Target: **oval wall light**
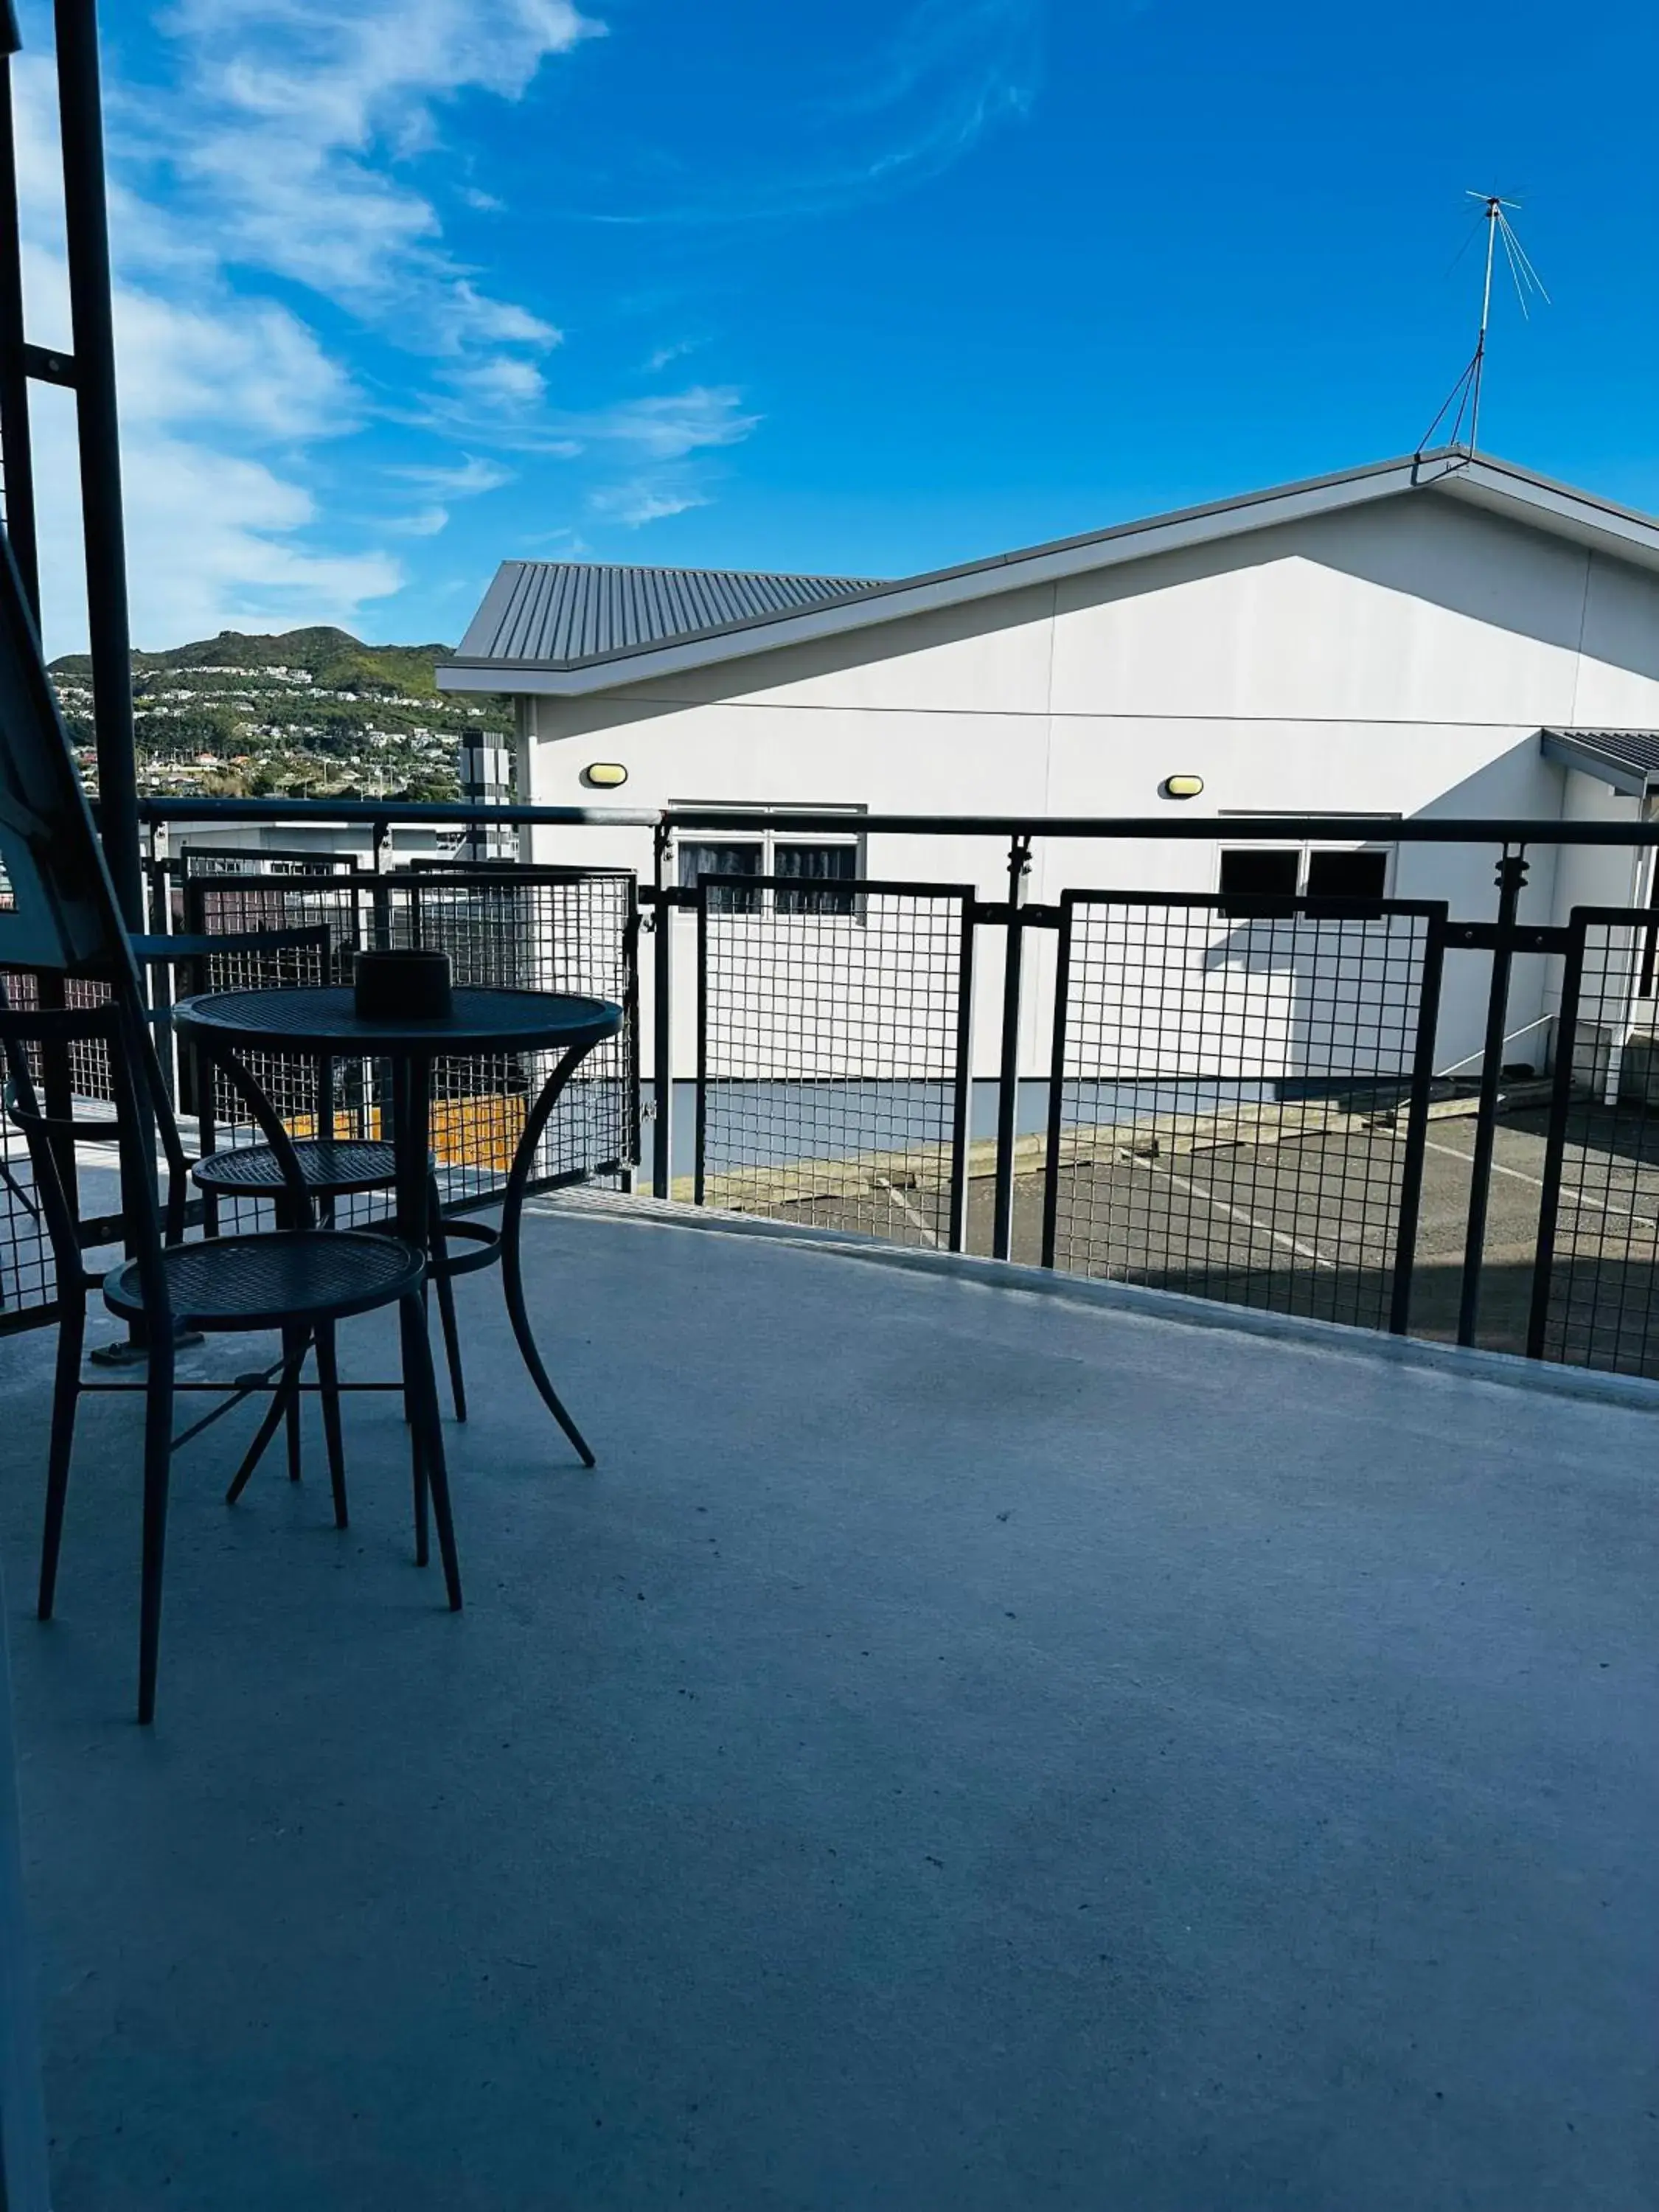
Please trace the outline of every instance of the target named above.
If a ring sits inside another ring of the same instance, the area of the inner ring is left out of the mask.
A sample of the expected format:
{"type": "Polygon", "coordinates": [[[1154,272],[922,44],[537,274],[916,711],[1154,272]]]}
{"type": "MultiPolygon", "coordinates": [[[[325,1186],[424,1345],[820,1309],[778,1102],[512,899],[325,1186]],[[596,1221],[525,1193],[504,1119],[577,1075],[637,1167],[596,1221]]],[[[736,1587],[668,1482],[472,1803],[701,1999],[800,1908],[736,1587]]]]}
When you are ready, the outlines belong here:
{"type": "Polygon", "coordinates": [[[1171,775],[1159,786],[1160,795],[1170,799],[1188,799],[1199,796],[1206,787],[1201,775],[1188,773],[1171,775]]]}
{"type": "Polygon", "coordinates": [[[590,764],[582,771],[581,781],[589,787],[599,788],[616,788],[626,783],[629,772],[625,766],[617,763],[599,762],[590,764]]]}

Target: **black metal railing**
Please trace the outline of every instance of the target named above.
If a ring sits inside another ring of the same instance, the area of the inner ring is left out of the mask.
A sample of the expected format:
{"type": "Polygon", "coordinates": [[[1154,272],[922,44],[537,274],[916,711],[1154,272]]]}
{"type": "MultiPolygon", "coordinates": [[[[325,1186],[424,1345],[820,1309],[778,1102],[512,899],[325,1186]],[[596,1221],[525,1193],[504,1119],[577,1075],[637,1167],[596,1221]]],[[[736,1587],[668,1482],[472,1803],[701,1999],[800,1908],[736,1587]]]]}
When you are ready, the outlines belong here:
{"type": "MultiPolygon", "coordinates": [[[[204,933],[328,923],[337,960],[361,943],[443,942],[474,981],[532,981],[622,999],[629,1016],[616,1052],[550,1138],[544,1183],[642,1170],[655,1194],[898,1243],[968,1250],[1275,1310],[1659,1376],[1659,1039],[1650,1034],[1653,912],[1633,902],[1528,914],[1528,865],[1557,848],[1653,850],[1659,823],[1449,818],[857,817],[862,852],[902,857],[918,838],[952,840],[957,882],[746,873],[679,883],[678,842],[846,836],[844,810],[483,808],[275,801],[150,801],[152,908],[161,926],[204,933]],[[641,830],[638,869],[390,863],[393,830],[489,820],[496,829],[641,830]],[[1247,867],[1214,890],[1148,884],[1145,846],[1307,847],[1368,850],[1367,866],[1304,871],[1300,890],[1262,890],[1247,867]],[[1435,873],[1417,848],[1484,849],[1493,889],[1474,915],[1439,897],[1311,896],[1435,873]],[[165,847],[166,832],[186,820],[369,831],[362,852],[165,847]],[[1048,902],[1027,896],[1033,870],[1057,840],[1103,889],[1075,881],[1048,902]],[[1511,1012],[1516,974],[1552,963],[1528,1004],[1511,1012]],[[1127,844],[1143,848],[1120,876],[1109,856],[1127,844]],[[651,1032],[649,1081],[641,1085],[641,1028],[651,1032]],[[1449,1000],[1468,1035],[1446,1041],[1449,1000]]],[[[501,1141],[524,1070],[459,1069],[450,1203],[484,1204],[499,1191],[501,1141]]],[[[0,1214],[0,1301],[40,1312],[39,1289],[8,1291],[0,1214]]]]}

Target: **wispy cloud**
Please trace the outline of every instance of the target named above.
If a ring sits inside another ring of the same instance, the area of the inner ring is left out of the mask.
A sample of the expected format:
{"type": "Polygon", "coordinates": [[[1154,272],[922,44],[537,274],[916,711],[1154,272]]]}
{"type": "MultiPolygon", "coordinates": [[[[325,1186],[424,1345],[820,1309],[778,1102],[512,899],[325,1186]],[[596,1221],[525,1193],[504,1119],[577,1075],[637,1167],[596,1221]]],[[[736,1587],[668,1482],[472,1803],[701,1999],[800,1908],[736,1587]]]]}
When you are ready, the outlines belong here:
{"type": "Polygon", "coordinates": [[[711,480],[702,458],[749,438],[762,418],[743,410],[741,395],[732,387],[694,386],[677,394],[642,396],[595,412],[559,418],[565,443],[573,452],[629,465],[623,478],[592,487],[586,501],[592,517],[631,528],[712,503],[711,480]]]}
{"type": "Polygon", "coordinates": [[[513,481],[514,472],[494,459],[470,454],[458,463],[397,466],[390,472],[402,480],[450,498],[476,496],[501,488],[513,481]]]}
{"type": "Polygon", "coordinates": [[[447,527],[450,520],[450,510],[441,503],[432,503],[396,519],[388,526],[400,535],[419,538],[437,536],[447,527]]]}
{"type": "MultiPolygon", "coordinates": [[[[119,272],[112,293],[121,389],[125,489],[132,623],[140,641],[167,642],[240,621],[338,618],[399,587],[401,564],[380,548],[339,550],[311,542],[319,512],[313,493],[288,466],[295,450],[349,434],[362,421],[362,396],[307,325],[283,304],[238,295],[208,255],[155,251],[167,225],[132,222],[144,245],[140,276],[119,272]]],[[[28,54],[13,64],[25,277],[29,325],[36,332],[68,332],[61,191],[53,134],[56,89],[51,64],[28,54]]],[[[73,415],[63,395],[44,393],[33,410],[43,576],[43,612],[53,650],[84,635],[84,579],[76,517],[76,463],[73,415]]],[[[118,212],[141,217],[145,211],[125,200],[118,212]]]]}
{"type": "Polygon", "coordinates": [[[679,146],[623,144],[605,181],[605,201],[570,211],[603,223],[677,225],[769,222],[845,210],[942,173],[994,130],[1029,115],[1041,85],[1046,0],[908,0],[874,50],[842,51],[828,61],[805,92],[796,69],[780,77],[776,95],[708,115],[721,96],[718,84],[687,106],[698,118],[698,136],[679,146]]]}
{"type": "Polygon", "coordinates": [[[419,160],[438,143],[441,110],[465,91],[520,99],[547,59],[604,32],[569,0],[179,0],[166,21],[181,58],[181,83],[160,147],[179,185],[208,210],[225,257],[292,280],[364,319],[393,329],[400,345],[443,354],[509,343],[538,350],[557,342],[558,332],[520,306],[491,297],[445,247],[438,208],[417,179],[419,160]]]}
{"type": "Polygon", "coordinates": [[[697,339],[684,339],[659,346],[647,357],[643,365],[645,374],[656,374],[677,361],[696,350],[704,341],[697,339]]]}
{"type": "Polygon", "coordinates": [[[708,495],[687,484],[676,489],[646,477],[623,483],[598,487],[588,495],[587,507],[596,518],[630,529],[711,503],[708,495]]]}
{"type": "Polygon", "coordinates": [[[550,424],[562,439],[579,451],[595,446],[628,447],[650,460],[678,460],[699,451],[726,447],[743,441],[759,426],[760,416],[744,412],[741,393],[734,387],[696,386],[678,393],[647,395],[626,400],[603,410],[551,416],[550,424]]]}
{"type": "MultiPolygon", "coordinates": [[[[562,335],[541,313],[491,288],[448,249],[430,180],[449,106],[467,93],[520,99],[544,64],[603,31],[570,0],[178,0],[161,21],[168,70],[139,89],[112,71],[107,85],[127,515],[135,634],[155,642],[231,623],[344,619],[403,584],[404,562],[346,516],[319,511],[322,447],[382,421],[431,419],[447,437],[531,422],[546,404],[544,364],[562,335]],[[380,374],[372,385],[344,366],[342,316],[418,364],[393,410],[380,374]]],[[[51,64],[27,52],[15,67],[31,333],[47,343],[66,343],[60,178],[51,64]]],[[[46,612],[55,647],[76,641],[83,628],[71,419],[49,402],[39,410],[46,612]]],[[[500,463],[472,457],[432,466],[421,504],[377,526],[389,539],[436,536],[454,501],[509,480],[500,463]]]]}

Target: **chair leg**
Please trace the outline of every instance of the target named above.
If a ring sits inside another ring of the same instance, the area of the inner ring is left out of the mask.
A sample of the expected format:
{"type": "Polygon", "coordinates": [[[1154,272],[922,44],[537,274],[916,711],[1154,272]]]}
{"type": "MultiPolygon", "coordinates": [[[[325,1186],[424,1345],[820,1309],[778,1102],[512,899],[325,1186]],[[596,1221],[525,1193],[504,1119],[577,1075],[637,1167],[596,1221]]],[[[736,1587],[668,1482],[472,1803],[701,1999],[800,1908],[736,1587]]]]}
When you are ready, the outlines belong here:
{"type": "Polygon", "coordinates": [[[424,1567],[429,1561],[428,1517],[428,1488],[423,1425],[419,1417],[416,1392],[413,1378],[416,1359],[412,1340],[417,1336],[422,1346],[428,1347],[423,1299],[419,1293],[399,1303],[399,1314],[402,1348],[404,1419],[410,1424],[411,1472],[416,1542],[416,1565],[424,1567]]]}
{"type": "Polygon", "coordinates": [[[143,1725],[154,1721],[173,1413],[173,1349],[170,1334],[162,1330],[152,1339],[149,1353],[145,1421],[141,1594],[141,1621],[138,1721],[143,1725]]]}
{"type": "MultiPolygon", "coordinates": [[[[298,1397],[299,1366],[287,1360],[273,1390],[270,1403],[226,1493],[226,1503],[232,1505],[238,1501],[283,1420],[290,1399],[298,1397]]],[[[309,1340],[302,1340],[301,1358],[302,1361],[304,1345],[309,1340]]]]}
{"type": "Polygon", "coordinates": [[[322,1413],[337,1528],[345,1529],[349,1523],[335,1324],[326,1322],[316,1331],[316,1348],[322,1413]]]}
{"type": "Polygon", "coordinates": [[[70,1303],[60,1318],[51,1431],[47,1485],[38,1601],[38,1617],[44,1621],[52,1618],[79,1395],[86,1313],[84,1295],[70,1303]]]}
{"type": "Polygon", "coordinates": [[[421,1437],[423,1476],[430,1489],[433,1517],[435,1521],[450,1610],[461,1610],[462,1597],[441,1418],[428,1336],[422,1322],[420,1300],[417,1293],[404,1300],[405,1356],[410,1364],[406,1375],[417,1435],[421,1437]]]}
{"type": "Polygon", "coordinates": [[[453,1279],[444,1265],[447,1256],[441,1197],[435,1176],[429,1181],[429,1217],[428,1247],[435,1264],[434,1271],[453,1401],[457,1420],[465,1421],[468,1416],[453,1279]]]}
{"type": "MultiPolygon", "coordinates": [[[[295,1484],[301,1480],[302,1436],[301,1422],[302,1395],[296,1386],[289,1391],[286,1410],[286,1437],[289,1480],[295,1484]]],[[[302,1370],[308,1341],[304,1333],[285,1329],[283,1335],[283,1348],[296,1382],[302,1370]]]]}

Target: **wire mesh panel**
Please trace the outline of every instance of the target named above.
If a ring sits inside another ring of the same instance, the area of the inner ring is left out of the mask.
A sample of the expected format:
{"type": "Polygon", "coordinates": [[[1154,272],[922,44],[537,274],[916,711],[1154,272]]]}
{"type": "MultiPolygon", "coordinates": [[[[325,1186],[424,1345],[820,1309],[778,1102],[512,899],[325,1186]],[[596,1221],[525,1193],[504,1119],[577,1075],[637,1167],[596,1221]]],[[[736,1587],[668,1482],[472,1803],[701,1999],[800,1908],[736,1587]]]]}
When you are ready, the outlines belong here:
{"type": "MultiPolygon", "coordinates": [[[[11,971],[3,977],[11,1005],[20,1009],[54,1004],[73,1008],[106,1004],[110,994],[107,984],[82,978],[48,975],[45,980],[46,996],[42,1000],[42,979],[32,972],[11,971]]],[[[58,1049],[58,1064],[68,1081],[64,1097],[106,1103],[115,1096],[106,1046],[97,1040],[75,1040],[58,1049]]],[[[60,1076],[43,1061],[40,1046],[28,1047],[29,1062],[37,1080],[49,1086],[60,1076]]]]}
{"type": "MultiPolygon", "coordinates": [[[[174,994],[235,988],[276,988],[349,981],[355,952],[374,940],[374,878],[357,870],[349,855],[191,849],[184,855],[183,921],[186,934],[208,937],[325,928],[326,949],[250,950],[185,962],[168,980],[174,994]]],[[[341,1139],[370,1139],[381,1135],[389,1076],[356,1062],[337,1063],[327,1071],[299,1056],[251,1052],[244,1062],[286,1127],[298,1137],[331,1133],[341,1139]]],[[[264,1141],[244,1102],[222,1072],[202,1079],[187,1058],[177,1071],[180,1112],[198,1115],[204,1150],[264,1141]]],[[[224,1233],[270,1226],[271,1209],[254,1199],[210,1198],[209,1216],[224,1233]]],[[[364,1223],[387,1213],[390,1200],[375,1194],[343,1200],[336,1217],[343,1225],[364,1223]]]]}
{"type": "MultiPolygon", "coordinates": [[[[592,1050],[563,1091],[538,1145],[530,1188],[624,1173],[637,1162],[636,881],[631,872],[498,866],[413,871],[386,878],[382,890],[389,943],[447,951],[456,982],[600,997],[622,1006],[625,1018],[617,1036],[592,1050]]],[[[447,1203],[479,1203],[504,1186],[531,1105],[556,1064],[556,1055],[532,1053],[439,1061],[434,1068],[433,1145],[447,1203]]]]}
{"type": "MultiPolygon", "coordinates": [[[[50,1243],[24,1135],[0,1115],[0,1334],[48,1319],[55,1308],[56,1282],[50,1243]]],[[[27,1048],[28,1061],[47,1111],[60,1115],[109,1102],[113,1094],[106,1048],[94,1042],[79,1041],[50,1053],[35,1044],[27,1048]]],[[[63,1170],[75,1172],[70,1198],[92,1222],[118,1210],[118,1171],[112,1146],[85,1146],[64,1152],[63,1170]]],[[[57,1004],[82,1007],[106,1002],[109,988],[100,982],[50,975],[43,979],[30,971],[0,971],[0,983],[11,1006],[21,1010],[57,1004]]]]}
{"type": "Polygon", "coordinates": [[[895,1243],[961,1249],[966,1171],[972,911],[970,887],[839,881],[820,890],[788,877],[702,877],[697,888],[699,994],[696,1192],[697,1202],[860,1231],[895,1243]]]}
{"type": "Polygon", "coordinates": [[[1044,1261],[1067,1272],[1146,1283],[1216,1299],[1376,1328],[1405,1328],[1443,940],[1443,906],[1072,892],[1064,895],[1044,1193],[1044,1261]]]}
{"type": "MultiPolygon", "coordinates": [[[[330,934],[331,967],[326,981],[350,981],[355,951],[375,942],[374,876],[355,870],[348,858],[337,866],[324,855],[278,866],[271,856],[256,854],[186,854],[182,921],[186,933],[226,935],[326,927],[330,934]]],[[[232,988],[211,982],[198,988],[232,988]]]]}
{"type": "Polygon", "coordinates": [[[1655,915],[1611,909],[1577,909],[1570,919],[1544,1170],[1537,1258],[1528,1350],[1535,1357],[1593,1368],[1659,1376],[1659,1047],[1649,963],[1655,915]]]}
{"type": "MultiPolygon", "coordinates": [[[[336,1073],[295,1055],[248,1051],[239,1058],[291,1134],[303,1139],[332,1133],[337,1138],[362,1133],[368,1119],[336,1073]]],[[[184,960],[169,980],[176,994],[316,987],[331,981],[335,967],[331,939],[321,925],[311,924],[317,944],[246,946],[184,960]]],[[[198,1116],[200,1148],[204,1152],[266,1141],[242,1097],[221,1069],[184,1054],[177,1073],[180,1110],[198,1116]]],[[[208,1220],[222,1232],[243,1231],[271,1226],[271,1216],[258,1201],[210,1195],[206,1200],[208,1220]]],[[[386,1210],[353,1200],[342,1222],[386,1210]]]]}
{"type": "MultiPolygon", "coordinates": [[[[54,1307],[56,1286],[52,1250],[23,1134],[0,1115],[0,1334],[48,1318],[54,1307]]],[[[0,986],[12,1006],[33,1008],[40,1004],[37,979],[31,974],[0,971],[0,986]]]]}
{"type": "Polygon", "coordinates": [[[56,1299],[56,1288],[52,1252],[21,1133],[7,1125],[0,1127],[0,1334],[48,1318],[56,1299]]]}
{"type": "MultiPolygon", "coordinates": [[[[623,1172],[637,1160],[636,884],[629,871],[444,867],[379,874],[227,873],[186,880],[186,926],[204,935],[327,924],[333,941],[332,981],[349,981],[352,955],[363,946],[426,946],[450,953],[456,983],[575,993],[611,1000],[625,1008],[622,1031],[591,1054],[561,1097],[538,1146],[530,1188],[623,1172]]],[[[432,1145],[442,1197],[452,1208],[483,1204],[503,1190],[530,1106],[555,1064],[554,1055],[535,1053],[437,1061],[433,1071],[432,1145]]],[[[389,1063],[339,1060],[331,1064],[333,1133],[370,1141],[389,1136],[392,1073],[389,1063]]],[[[263,1055],[247,1064],[296,1134],[322,1125],[313,1064],[263,1055]]],[[[220,1079],[210,1103],[233,1142],[257,1135],[220,1079]]],[[[386,1212],[390,1199],[377,1194],[344,1200],[338,1218],[360,1222],[386,1212]]],[[[212,979],[195,988],[233,988],[212,979]]]]}

